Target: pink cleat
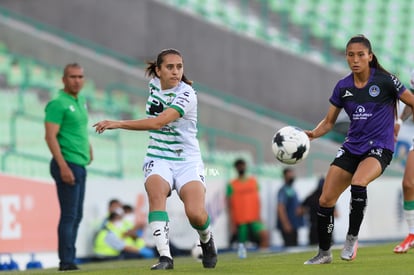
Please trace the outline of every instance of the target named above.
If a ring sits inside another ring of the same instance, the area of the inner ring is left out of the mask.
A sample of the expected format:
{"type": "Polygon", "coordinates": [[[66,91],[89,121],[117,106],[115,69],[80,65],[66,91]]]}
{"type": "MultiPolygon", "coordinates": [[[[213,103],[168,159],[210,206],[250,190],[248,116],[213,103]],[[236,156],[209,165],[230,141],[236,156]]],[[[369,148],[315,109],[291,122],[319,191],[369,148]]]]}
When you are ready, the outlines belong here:
{"type": "Polygon", "coordinates": [[[406,253],[409,249],[414,247],[414,234],[409,234],[401,243],[394,248],[394,253],[406,253]]]}

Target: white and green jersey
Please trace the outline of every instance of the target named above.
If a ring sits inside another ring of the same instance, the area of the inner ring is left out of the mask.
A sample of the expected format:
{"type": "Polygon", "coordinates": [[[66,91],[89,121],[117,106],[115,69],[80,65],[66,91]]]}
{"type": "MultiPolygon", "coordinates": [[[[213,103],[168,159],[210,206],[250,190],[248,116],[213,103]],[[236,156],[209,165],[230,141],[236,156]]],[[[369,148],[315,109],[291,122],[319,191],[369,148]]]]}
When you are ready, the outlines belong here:
{"type": "Polygon", "coordinates": [[[146,111],[147,117],[155,117],[168,108],[173,108],[179,112],[180,118],[166,125],[160,129],[150,131],[150,140],[146,156],[150,158],[159,158],[174,161],[184,161],[201,160],[200,150],[198,141],[196,137],[197,131],[197,98],[196,93],[191,86],[181,81],[179,85],[171,89],[165,90],[161,90],[160,80],[154,77],[149,83],[149,96],[146,105],[146,111]]]}

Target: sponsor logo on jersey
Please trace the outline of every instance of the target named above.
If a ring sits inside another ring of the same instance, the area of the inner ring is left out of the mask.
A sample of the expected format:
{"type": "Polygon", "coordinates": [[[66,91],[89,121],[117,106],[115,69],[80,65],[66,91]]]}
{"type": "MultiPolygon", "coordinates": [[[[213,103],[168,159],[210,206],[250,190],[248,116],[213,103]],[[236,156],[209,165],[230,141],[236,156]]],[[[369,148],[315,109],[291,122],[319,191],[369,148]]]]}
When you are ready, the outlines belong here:
{"type": "Polygon", "coordinates": [[[149,112],[151,115],[155,115],[161,113],[164,109],[164,108],[161,102],[157,100],[153,99],[150,106],[149,111],[149,112]]]}
{"type": "Polygon", "coordinates": [[[348,90],[347,89],[342,97],[343,98],[353,96],[353,94],[348,90]]]}
{"type": "Polygon", "coordinates": [[[379,95],[380,93],[380,88],[376,85],[372,85],[369,89],[369,94],[373,97],[375,97],[379,95]]]}
{"type": "Polygon", "coordinates": [[[364,106],[360,105],[359,104],[356,108],[355,113],[354,111],[352,119],[355,120],[365,120],[372,116],[372,114],[370,113],[366,113],[366,110],[364,106]]]}

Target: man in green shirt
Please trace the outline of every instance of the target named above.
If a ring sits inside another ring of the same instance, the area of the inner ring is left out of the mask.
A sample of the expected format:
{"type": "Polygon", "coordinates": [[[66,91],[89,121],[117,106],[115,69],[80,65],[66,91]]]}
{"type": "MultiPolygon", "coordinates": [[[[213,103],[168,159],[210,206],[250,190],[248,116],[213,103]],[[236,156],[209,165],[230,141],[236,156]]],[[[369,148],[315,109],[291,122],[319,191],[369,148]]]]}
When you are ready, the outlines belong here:
{"type": "Polygon", "coordinates": [[[75,244],[79,225],[82,218],[83,210],[83,204],[85,192],[86,172],[85,166],[91,162],[93,158],[92,148],[89,142],[87,126],[88,122],[88,116],[85,98],[80,93],[84,83],[83,67],[76,63],[65,65],[62,80],[64,86],[63,90],[59,91],[56,97],[49,101],[45,109],[45,137],[47,145],[52,155],[52,159],[50,165],[50,172],[56,183],[58,197],[61,213],[58,228],[58,253],[60,261],[59,267],[59,271],[74,270],[80,269],[75,264],[76,251],[75,244]]]}

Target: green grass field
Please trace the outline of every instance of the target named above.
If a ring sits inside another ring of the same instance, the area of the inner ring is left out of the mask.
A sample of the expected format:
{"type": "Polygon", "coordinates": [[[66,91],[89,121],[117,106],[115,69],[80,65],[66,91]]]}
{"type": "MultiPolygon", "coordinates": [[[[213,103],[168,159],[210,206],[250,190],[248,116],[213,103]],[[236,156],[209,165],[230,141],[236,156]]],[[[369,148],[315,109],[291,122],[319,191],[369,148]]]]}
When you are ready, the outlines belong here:
{"type": "MultiPolygon", "coordinates": [[[[156,262],[156,259],[146,260],[134,260],[100,263],[84,264],[80,265],[81,271],[76,271],[64,272],[71,274],[87,274],[92,275],[111,274],[124,274],[128,275],[137,274],[148,274],[152,273],[171,274],[201,275],[210,274],[224,275],[235,274],[256,274],[260,275],[273,274],[345,274],[351,275],[360,274],[364,274],[368,275],[375,274],[414,274],[414,269],[413,250],[406,254],[397,255],[392,252],[395,243],[390,244],[385,244],[369,246],[361,246],[358,251],[357,258],[352,262],[342,261],[339,256],[340,250],[333,250],[334,261],[330,264],[324,265],[305,265],[302,263],[314,255],[315,251],[291,253],[277,253],[249,252],[247,259],[238,259],[236,253],[229,253],[219,254],[219,261],[215,269],[204,269],[200,263],[189,257],[177,257],[174,261],[174,270],[158,271],[151,271],[150,266],[156,262]]],[[[17,272],[0,272],[0,274],[63,274],[55,269],[32,270],[17,272]]]]}

